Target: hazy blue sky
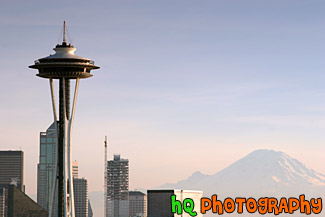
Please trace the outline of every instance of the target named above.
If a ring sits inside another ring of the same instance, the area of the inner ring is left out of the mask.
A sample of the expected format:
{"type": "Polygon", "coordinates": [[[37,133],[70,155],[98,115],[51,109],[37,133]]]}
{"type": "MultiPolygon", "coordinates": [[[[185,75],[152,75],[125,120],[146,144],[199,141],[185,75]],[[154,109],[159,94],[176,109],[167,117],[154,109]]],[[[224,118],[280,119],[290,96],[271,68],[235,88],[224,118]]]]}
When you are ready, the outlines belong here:
{"type": "Polygon", "coordinates": [[[94,71],[94,77],[81,81],[73,134],[73,158],[79,161],[80,175],[88,179],[90,191],[102,190],[103,184],[103,140],[105,135],[109,135],[109,156],[116,152],[130,160],[130,188],[151,188],[167,182],[174,182],[187,177],[198,170],[209,175],[216,172],[256,149],[265,148],[283,151],[319,172],[324,173],[325,133],[325,2],[320,0],[171,0],[151,1],[147,0],[93,1],[2,1],[0,8],[0,55],[1,59],[0,112],[0,149],[22,149],[25,153],[25,177],[27,193],[35,194],[36,190],[39,143],[39,131],[45,131],[52,121],[52,115],[48,80],[35,77],[36,71],[28,68],[36,59],[53,54],[52,48],[59,42],[63,20],[67,21],[70,38],[77,49],[76,54],[94,60],[102,69],[94,71]]]}

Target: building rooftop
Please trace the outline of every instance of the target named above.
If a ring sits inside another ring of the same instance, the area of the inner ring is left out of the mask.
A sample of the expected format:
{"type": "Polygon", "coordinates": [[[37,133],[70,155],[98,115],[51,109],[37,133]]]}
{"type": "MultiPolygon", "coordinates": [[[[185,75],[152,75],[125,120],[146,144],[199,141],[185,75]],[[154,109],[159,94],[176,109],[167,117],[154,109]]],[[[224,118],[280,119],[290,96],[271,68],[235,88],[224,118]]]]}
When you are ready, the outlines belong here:
{"type": "Polygon", "coordinates": [[[129,195],[132,196],[138,196],[138,195],[140,196],[147,195],[139,191],[129,191],[129,195]]]}
{"type": "Polygon", "coordinates": [[[194,190],[190,190],[174,189],[154,189],[150,190],[147,190],[148,194],[149,192],[153,193],[166,192],[179,192],[181,191],[185,193],[187,192],[198,193],[203,193],[203,191],[194,190]]]}

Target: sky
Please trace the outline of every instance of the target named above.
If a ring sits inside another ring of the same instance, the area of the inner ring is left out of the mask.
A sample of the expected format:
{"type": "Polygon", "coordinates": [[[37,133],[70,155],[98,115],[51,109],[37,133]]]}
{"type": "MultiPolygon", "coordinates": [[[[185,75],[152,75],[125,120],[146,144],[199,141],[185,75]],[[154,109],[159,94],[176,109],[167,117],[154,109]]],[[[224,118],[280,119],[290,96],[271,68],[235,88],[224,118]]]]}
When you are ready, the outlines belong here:
{"type": "Polygon", "coordinates": [[[130,189],[144,188],[148,189],[187,178],[197,170],[205,174],[213,174],[228,166],[256,149],[271,149],[285,152],[318,172],[325,174],[324,158],[325,148],[325,27],[325,2],[320,0],[184,0],[62,1],[3,1],[0,8],[0,57],[1,61],[0,96],[0,150],[23,150],[25,155],[25,184],[27,194],[36,194],[37,184],[37,167],[39,151],[39,133],[45,131],[53,121],[49,84],[47,80],[34,76],[38,71],[27,68],[37,59],[53,54],[55,45],[61,42],[62,24],[66,20],[69,35],[68,39],[77,49],[76,54],[93,60],[102,68],[93,71],[93,78],[81,80],[72,138],[73,159],[79,161],[79,175],[88,179],[89,192],[103,190],[104,147],[103,142],[106,134],[109,138],[108,156],[110,160],[115,152],[130,160],[130,189]]]}

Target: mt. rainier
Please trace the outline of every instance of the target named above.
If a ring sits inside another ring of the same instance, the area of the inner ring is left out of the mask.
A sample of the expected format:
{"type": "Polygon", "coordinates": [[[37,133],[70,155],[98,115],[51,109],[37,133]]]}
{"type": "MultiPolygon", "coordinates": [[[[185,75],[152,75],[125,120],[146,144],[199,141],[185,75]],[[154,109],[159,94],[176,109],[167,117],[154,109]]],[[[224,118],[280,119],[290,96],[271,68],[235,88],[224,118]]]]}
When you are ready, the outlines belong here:
{"type": "Polygon", "coordinates": [[[239,160],[228,167],[212,175],[205,175],[199,172],[195,172],[188,178],[173,184],[165,184],[159,188],[173,188],[195,190],[203,190],[205,196],[216,194],[222,198],[243,196],[244,197],[263,197],[267,196],[278,197],[297,197],[303,193],[308,197],[319,197],[325,195],[325,176],[309,168],[297,160],[292,158],[283,152],[278,152],[271,150],[256,150],[245,157],[239,160]]]}

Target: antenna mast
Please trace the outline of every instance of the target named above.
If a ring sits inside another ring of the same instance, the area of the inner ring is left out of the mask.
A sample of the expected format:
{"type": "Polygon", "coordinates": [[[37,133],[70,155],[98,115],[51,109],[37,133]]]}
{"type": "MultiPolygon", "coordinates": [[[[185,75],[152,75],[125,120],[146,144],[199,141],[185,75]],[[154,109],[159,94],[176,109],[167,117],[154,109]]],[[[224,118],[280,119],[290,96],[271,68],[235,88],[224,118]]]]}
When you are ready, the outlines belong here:
{"type": "Polygon", "coordinates": [[[67,43],[66,42],[66,22],[64,21],[63,35],[63,42],[67,43]]]}
{"type": "Polygon", "coordinates": [[[104,147],[105,145],[105,164],[104,179],[104,216],[106,217],[107,215],[106,211],[107,209],[107,136],[105,136],[104,147]]]}

